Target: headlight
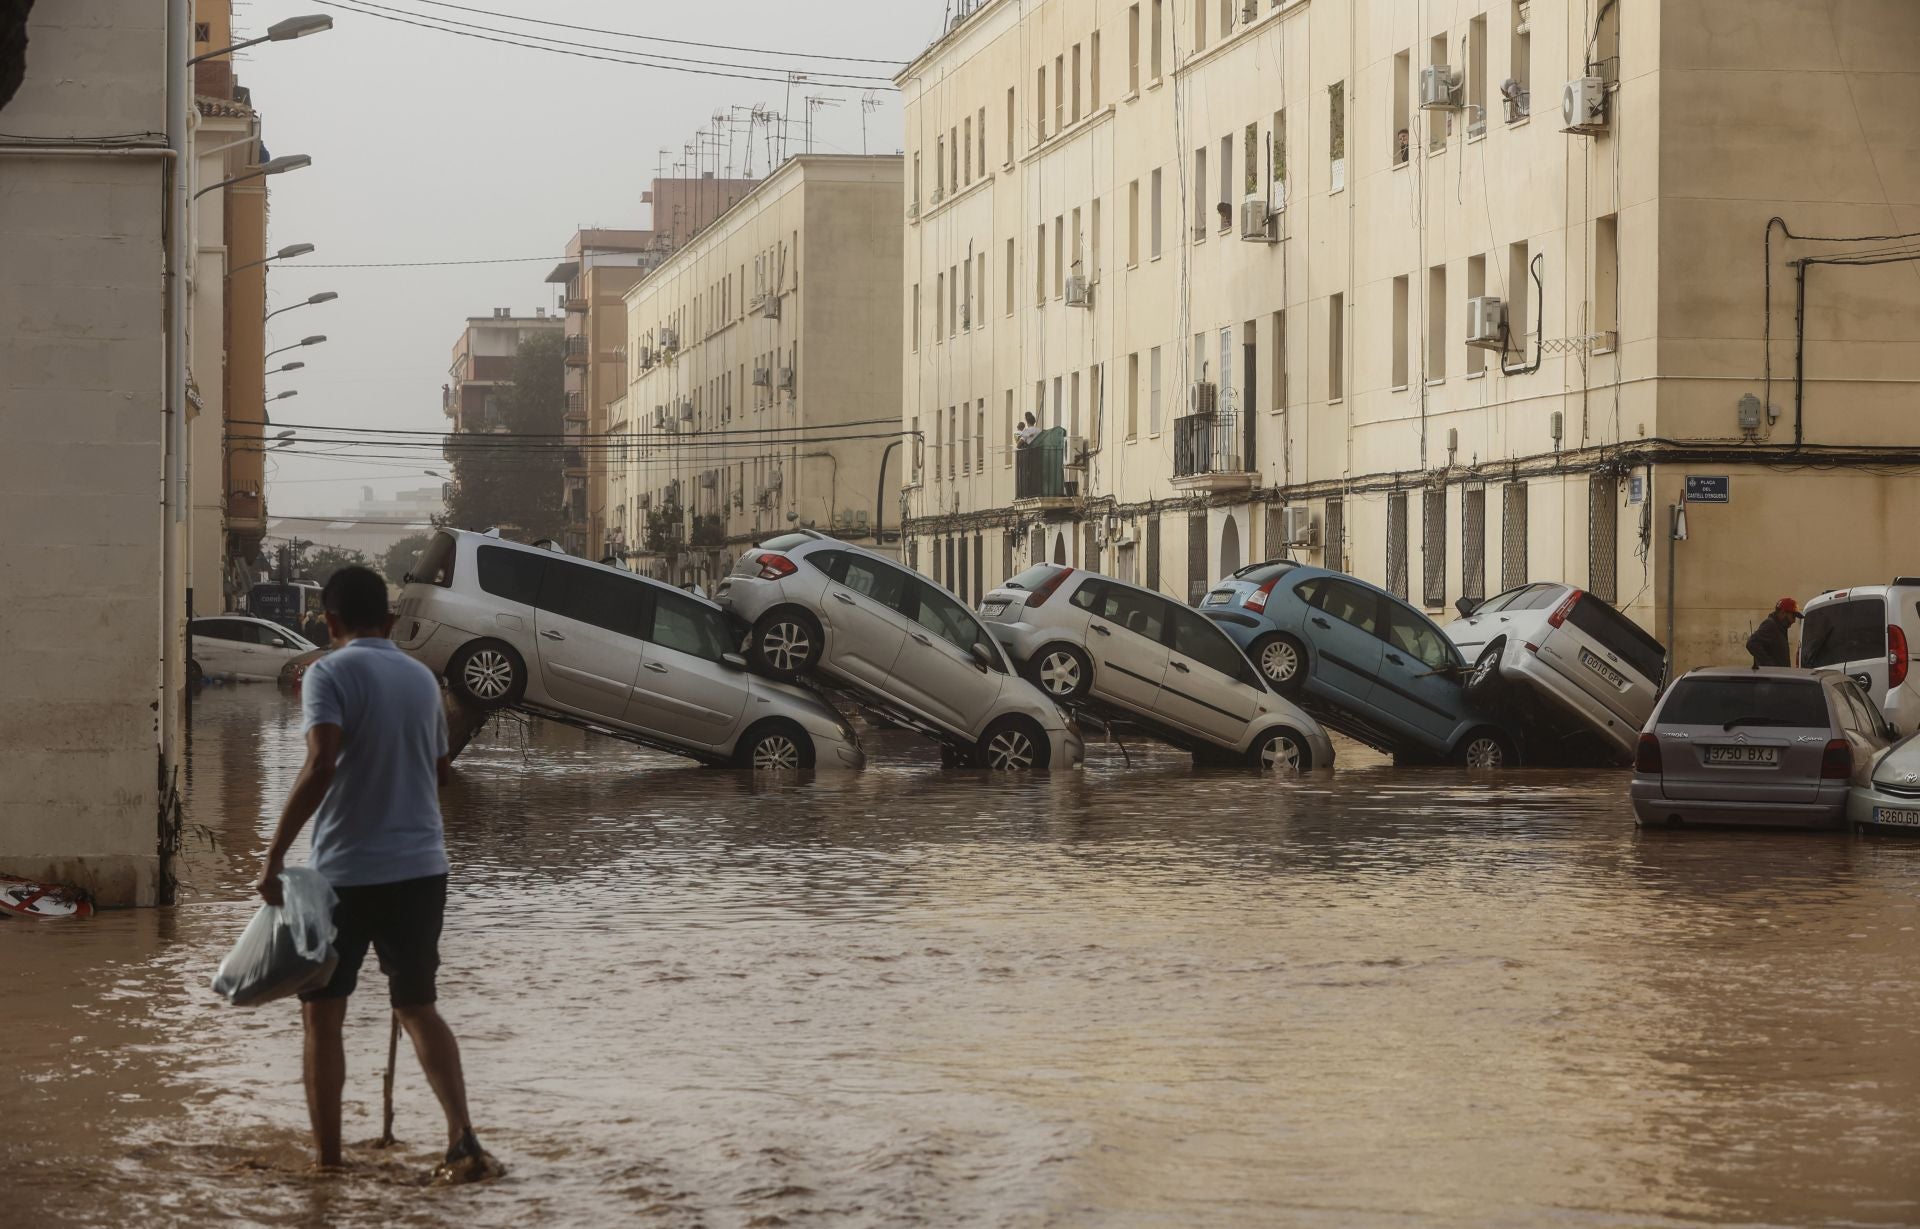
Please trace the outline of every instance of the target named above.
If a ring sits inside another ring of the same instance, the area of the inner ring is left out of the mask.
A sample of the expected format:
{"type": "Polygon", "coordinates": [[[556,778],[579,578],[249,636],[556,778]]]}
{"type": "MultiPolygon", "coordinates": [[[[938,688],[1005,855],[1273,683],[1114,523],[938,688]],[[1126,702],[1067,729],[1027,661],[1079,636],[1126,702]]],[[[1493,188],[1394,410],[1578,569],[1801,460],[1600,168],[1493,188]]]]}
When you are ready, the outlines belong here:
{"type": "Polygon", "coordinates": [[[1071,712],[1059,704],[1055,704],[1056,711],[1059,715],[1064,726],[1069,729],[1075,728],[1075,720],[1071,712]]]}

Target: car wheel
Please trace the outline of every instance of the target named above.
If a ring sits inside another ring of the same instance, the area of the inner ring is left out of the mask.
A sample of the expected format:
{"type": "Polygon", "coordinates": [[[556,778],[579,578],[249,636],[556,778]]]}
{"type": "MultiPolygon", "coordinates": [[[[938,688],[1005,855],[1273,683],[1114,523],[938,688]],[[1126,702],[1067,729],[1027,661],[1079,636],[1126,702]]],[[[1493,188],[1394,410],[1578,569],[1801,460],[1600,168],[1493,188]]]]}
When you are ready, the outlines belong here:
{"type": "Polygon", "coordinates": [[[527,671],[522,658],[512,647],[499,640],[475,640],[461,647],[448,662],[446,676],[449,686],[460,700],[488,709],[515,705],[523,698],[527,682],[527,671]]]}
{"type": "Polygon", "coordinates": [[[771,721],[758,726],[739,742],[736,752],[736,762],[741,767],[757,771],[802,770],[813,768],[815,761],[815,751],[811,738],[798,726],[786,721],[771,721]]]}
{"type": "Polygon", "coordinates": [[[1256,640],[1250,647],[1249,654],[1264,679],[1282,695],[1295,696],[1304,688],[1307,672],[1307,659],[1304,647],[1296,638],[1283,633],[1271,633],[1256,640]]]}
{"type": "Polygon", "coordinates": [[[972,749],[941,743],[940,748],[940,763],[943,768],[970,768],[976,766],[972,749]]]}
{"type": "Polygon", "coordinates": [[[1266,731],[1257,737],[1248,753],[1249,764],[1263,771],[1288,772],[1303,772],[1312,768],[1312,756],[1306,740],[1297,732],[1285,726],[1266,731]]]}
{"type": "Polygon", "coordinates": [[[977,747],[976,758],[983,767],[998,771],[1034,771],[1047,769],[1050,757],[1050,747],[1045,734],[1038,723],[1029,718],[1015,715],[1003,718],[993,723],[981,737],[977,747]]]}
{"type": "Polygon", "coordinates": [[[822,646],[822,634],[818,623],[809,614],[790,608],[769,612],[755,624],[751,638],[752,655],[757,663],[776,677],[791,679],[805,673],[817,665],[822,646]]]}
{"type": "Polygon", "coordinates": [[[1028,666],[1028,678],[1058,703],[1072,703],[1084,697],[1090,689],[1093,667],[1086,654],[1071,645],[1056,643],[1045,647],[1033,657],[1028,666]]]}
{"type": "Polygon", "coordinates": [[[1492,698],[1499,690],[1503,682],[1500,663],[1504,648],[1504,641],[1497,640],[1486,648],[1478,659],[1466,682],[1464,690],[1468,695],[1477,699],[1492,698]]]}
{"type": "Polygon", "coordinates": [[[1455,752],[1454,758],[1456,765],[1472,769],[1497,770],[1517,766],[1517,756],[1512,744],[1507,738],[1492,730],[1480,729],[1472,732],[1462,739],[1455,752]]]}
{"type": "Polygon", "coordinates": [[[187,668],[187,685],[192,688],[200,688],[204,683],[204,672],[198,661],[190,659],[187,668]]]}

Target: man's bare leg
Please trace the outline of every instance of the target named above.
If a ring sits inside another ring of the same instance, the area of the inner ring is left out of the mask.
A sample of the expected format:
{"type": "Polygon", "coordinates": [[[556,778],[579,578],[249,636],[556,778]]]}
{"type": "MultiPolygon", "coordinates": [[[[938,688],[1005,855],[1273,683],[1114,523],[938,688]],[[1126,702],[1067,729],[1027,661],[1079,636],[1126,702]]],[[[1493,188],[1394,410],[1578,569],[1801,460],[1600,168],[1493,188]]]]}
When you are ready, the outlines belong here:
{"type": "Polygon", "coordinates": [[[345,1074],[343,1026],[348,1000],[344,997],[302,1003],[302,1015],[305,1035],[304,1058],[304,1082],[317,1163],[325,1168],[342,1165],[341,1138],[341,1103],[345,1074]]]}
{"type": "Polygon", "coordinates": [[[458,1043],[454,1035],[433,1004],[395,1008],[411,1041],[422,1068],[443,1109],[447,1124],[449,1157],[472,1137],[458,1043]]]}

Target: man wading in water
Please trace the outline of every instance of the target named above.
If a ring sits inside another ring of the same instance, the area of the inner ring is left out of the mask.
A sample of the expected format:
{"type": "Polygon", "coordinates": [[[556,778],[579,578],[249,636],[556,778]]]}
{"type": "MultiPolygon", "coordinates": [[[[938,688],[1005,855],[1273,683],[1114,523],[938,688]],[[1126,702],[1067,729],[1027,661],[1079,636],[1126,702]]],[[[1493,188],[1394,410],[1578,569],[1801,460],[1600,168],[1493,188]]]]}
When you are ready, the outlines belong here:
{"type": "Polygon", "coordinates": [[[497,1176],[505,1171],[480,1147],[469,1121],[458,1043],[434,1006],[448,868],[436,789],[449,777],[448,738],[438,683],[429,669],[402,654],[391,641],[385,581],[365,567],[344,567],[323,588],[322,603],[335,651],[309,667],[303,681],[303,725],[308,750],[279,822],[256,890],[270,905],[281,903],[280,871],[293,840],[311,816],[314,822],[309,864],[335,888],[338,966],[327,986],[301,995],[305,1036],[304,1081],[319,1168],[341,1166],[341,1100],[345,1074],[342,1034],[346,1008],[370,944],[388,978],[390,1001],[445,1112],[448,1134],[447,1159],[433,1173],[433,1182],[449,1185],[497,1176]]]}

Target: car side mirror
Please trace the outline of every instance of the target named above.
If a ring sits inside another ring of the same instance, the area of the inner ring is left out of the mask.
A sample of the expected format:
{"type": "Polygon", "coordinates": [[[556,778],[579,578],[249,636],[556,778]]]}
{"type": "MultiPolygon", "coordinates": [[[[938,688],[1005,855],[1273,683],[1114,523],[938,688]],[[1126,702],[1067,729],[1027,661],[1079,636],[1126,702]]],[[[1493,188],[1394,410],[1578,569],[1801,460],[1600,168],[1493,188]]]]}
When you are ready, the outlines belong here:
{"type": "Polygon", "coordinates": [[[984,671],[992,668],[995,663],[991,653],[985,645],[976,640],[969,646],[969,653],[978,667],[984,671]]]}
{"type": "Polygon", "coordinates": [[[721,654],[721,661],[725,664],[739,670],[746,670],[749,665],[748,660],[742,654],[731,652],[721,654]]]}
{"type": "Polygon", "coordinates": [[[288,643],[284,638],[278,637],[274,637],[271,643],[273,647],[278,647],[282,648],[289,647],[288,643]]]}
{"type": "Polygon", "coordinates": [[[1883,735],[1890,741],[1894,741],[1899,739],[1901,735],[1900,728],[1894,723],[1890,721],[1885,724],[1883,731],[1883,735]]]}
{"type": "Polygon", "coordinates": [[[1462,617],[1470,617],[1477,608],[1482,604],[1469,597],[1463,596],[1458,598],[1455,604],[1456,609],[1462,617]]]}

